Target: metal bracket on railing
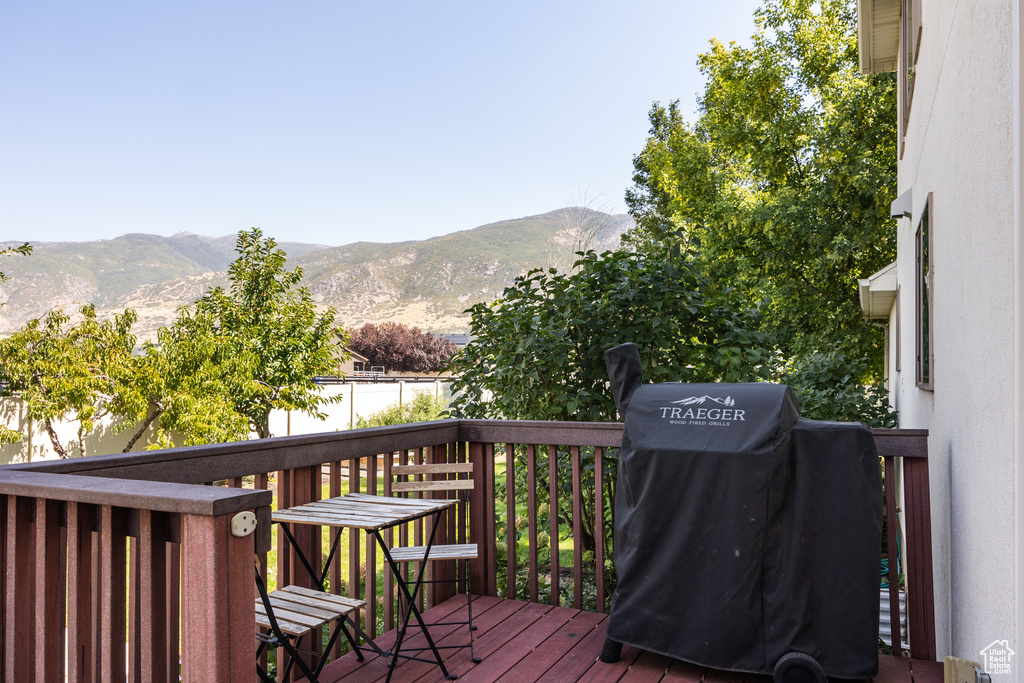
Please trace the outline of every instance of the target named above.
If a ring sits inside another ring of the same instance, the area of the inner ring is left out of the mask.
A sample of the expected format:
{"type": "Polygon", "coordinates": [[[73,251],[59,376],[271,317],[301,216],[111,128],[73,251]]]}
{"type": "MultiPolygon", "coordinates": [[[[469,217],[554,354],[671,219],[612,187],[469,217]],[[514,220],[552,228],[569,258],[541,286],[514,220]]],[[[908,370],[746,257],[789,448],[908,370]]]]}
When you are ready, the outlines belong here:
{"type": "Polygon", "coordinates": [[[231,518],[231,532],[234,537],[245,537],[252,533],[255,529],[257,524],[256,515],[250,511],[244,511],[238,513],[231,518]]]}

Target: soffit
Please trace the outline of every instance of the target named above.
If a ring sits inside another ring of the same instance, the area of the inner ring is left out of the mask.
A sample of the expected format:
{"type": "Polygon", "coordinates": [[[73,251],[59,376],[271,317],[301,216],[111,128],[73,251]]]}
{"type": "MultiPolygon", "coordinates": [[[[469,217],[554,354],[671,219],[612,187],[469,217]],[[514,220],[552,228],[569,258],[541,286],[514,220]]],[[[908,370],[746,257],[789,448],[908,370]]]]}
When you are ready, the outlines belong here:
{"type": "Polygon", "coordinates": [[[857,8],[858,20],[858,37],[859,65],[861,73],[878,73],[896,70],[899,45],[900,20],[901,0],[858,0],[857,8]]]}
{"type": "Polygon", "coordinates": [[[858,280],[860,305],[866,318],[888,318],[896,298],[898,284],[896,262],[893,262],[867,278],[858,280]]]}

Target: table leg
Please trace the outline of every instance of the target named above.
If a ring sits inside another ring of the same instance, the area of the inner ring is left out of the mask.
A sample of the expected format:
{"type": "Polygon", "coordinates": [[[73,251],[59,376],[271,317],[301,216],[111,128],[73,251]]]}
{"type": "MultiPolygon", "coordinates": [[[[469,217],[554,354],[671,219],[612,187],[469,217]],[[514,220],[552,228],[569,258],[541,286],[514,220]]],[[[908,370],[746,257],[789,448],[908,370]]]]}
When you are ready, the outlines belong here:
{"type": "MultiPolygon", "coordinates": [[[[447,679],[454,680],[458,677],[449,673],[439,652],[416,605],[416,599],[422,587],[427,562],[434,540],[439,519],[443,510],[433,514],[433,522],[424,555],[424,561],[420,563],[413,590],[410,592],[408,585],[397,564],[391,556],[390,550],[381,537],[379,530],[370,530],[380,544],[384,555],[391,569],[401,593],[407,600],[407,605],[398,631],[386,680],[389,683],[401,651],[401,646],[411,618],[415,616],[438,666],[447,679]]],[[[409,657],[418,661],[430,661],[422,659],[409,657]]]]}

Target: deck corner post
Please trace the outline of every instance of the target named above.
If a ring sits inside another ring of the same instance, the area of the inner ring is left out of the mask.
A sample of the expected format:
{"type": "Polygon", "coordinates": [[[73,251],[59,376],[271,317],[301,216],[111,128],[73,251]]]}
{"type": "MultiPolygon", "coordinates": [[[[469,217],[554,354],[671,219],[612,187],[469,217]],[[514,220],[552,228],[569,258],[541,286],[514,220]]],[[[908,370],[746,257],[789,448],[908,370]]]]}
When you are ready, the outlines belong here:
{"type": "Polygon", "coordinates": [[[255,619],[254,542],[252,536],[236,537],[230,533],[230,515],[208,516],[182,514],[182,554],[183,564],[181,576],[182,646],[182,679],[183,683],[215,682],[246,683],[255,680],[255,619]]]}

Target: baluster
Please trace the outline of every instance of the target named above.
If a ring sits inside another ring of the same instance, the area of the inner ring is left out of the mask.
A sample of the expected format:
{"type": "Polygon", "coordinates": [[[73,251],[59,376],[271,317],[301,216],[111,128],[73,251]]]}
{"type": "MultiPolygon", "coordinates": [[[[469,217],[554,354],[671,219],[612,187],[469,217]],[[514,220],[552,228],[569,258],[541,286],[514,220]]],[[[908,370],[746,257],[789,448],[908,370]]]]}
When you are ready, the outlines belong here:
{"type": "Polygon", "coordinates": [[[595,518],[595,551],[597,612],[602,613],[606,612],[605,603],[605,577],[604,573],[605,551],[604,499],[603,484],[603,447],[596,447],[594,454],[595,470],[595,496],[594,500],[595,518]]]}
{"type": "Polygon", "coordinates": [[[515,504],[515,480],[514,473],[515,465],[514,444],[505,443],[506,465],[506,541],[507,545],[506,560],[507,569],[506,592],[507,599],[515,599],[516,595],[517,569],[516,509],[515,504]]]}
{"type": "Polygon", "coordinates": [[[552,605],[558,606],[560,602],[558,540],[559,533],[557,479],[558,455],[556,446],[549,446],[548,452],[549,468],[549,518],[551,593],[550,600],[552,605]]]}
{"type": "Polygon", "coordinates": [[[577,610],[582,608],[582,572],[583,568],[582,557],[582,497],[581,484],[582,470],[579,446],[573,446],[571,450],[572,466],[572,499],[573,533],[574,593],[574,606],[577,610]]]}

